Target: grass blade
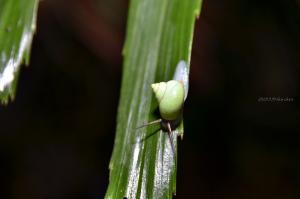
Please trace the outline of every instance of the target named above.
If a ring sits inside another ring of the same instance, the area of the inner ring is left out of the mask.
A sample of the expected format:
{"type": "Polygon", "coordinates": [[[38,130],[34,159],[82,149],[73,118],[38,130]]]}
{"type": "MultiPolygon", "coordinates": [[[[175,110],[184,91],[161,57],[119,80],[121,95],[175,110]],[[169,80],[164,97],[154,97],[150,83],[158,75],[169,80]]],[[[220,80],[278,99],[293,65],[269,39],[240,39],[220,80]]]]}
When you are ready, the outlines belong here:
{"type": "Polygon", "coordinates": [[[32,38],[35,31],[36,19],[37,8],[38,4],[38,0],[1,0],[0,5],[0,102],[7,103],[10,97],[14,98],[20,66],[24,59],[27,65],[29,61],[29,54],[32,38]]]}
{"type": "MultiPolygon", "coordinates": [[[[180,60],[184,60],[190,64],[191,47],[193,36],[194,25],[196,16],[200,14],[201,0],[190,0],[186,1],[178,0],[131,0],[127,28],[127,33],[126,42],[123,50],[124,58],[124,65],[121,94],[118,112],[116,136],[113,153],[110,164],[110,173],[109,186],[105,198],[109,199],[136,198],[172,198],[172,194],[176,192],[176,164],[168,136],[167,132],[162,132],[159,125],[153,125],[146,128],[135,128],[160,117],[156,112],[157,106],[156,100],[153,96],[151,88],[151,83],[170,80],[174,73],[176,65],[180,60]]],[[[173,136],[173,141],[176,150],[177,136],[173,136]]],[[[180,133],[178,128],[175,133],[180,133]]]]}

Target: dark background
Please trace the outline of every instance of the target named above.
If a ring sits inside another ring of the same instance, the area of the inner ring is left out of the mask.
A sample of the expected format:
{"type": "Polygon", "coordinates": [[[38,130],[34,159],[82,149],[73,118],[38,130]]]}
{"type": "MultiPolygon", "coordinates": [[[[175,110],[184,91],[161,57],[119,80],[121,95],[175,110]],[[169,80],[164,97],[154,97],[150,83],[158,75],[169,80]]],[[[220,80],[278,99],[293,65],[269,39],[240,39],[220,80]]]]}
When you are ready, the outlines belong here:
{"type": "MultiPolygon", "coordinates": [[[[299,93],[300,37],[300,2],[295,0],[226,0],[204,0],[201,16],[196,25],[191,67],[190,93],[186,103],[184,116],[186,129],[184,140],[179,143],[177,198],[223,199],[261,199],[265,198],[286,199],[300,198],[300,98],[299,93]],[[290,102],[280,102],[275,99],[286,99],[290,102]],[[260,97],[264,97],[268,101],[259,101],[260,97]],[[270,97],[278,97],[270,101],[270,97]]],[[[75,0],[71,1],[45,0],[40,2],[37,30],[33,43],[30,66],[22,69],[15,100],[7,106],[0,106],[0,199],[88,199],[103,198],[108,184],[108,167],[114,139],[116,113],[119,95],[122,66],[121,48],[124,42],[128,4],[127,0],[75,0]]]]}

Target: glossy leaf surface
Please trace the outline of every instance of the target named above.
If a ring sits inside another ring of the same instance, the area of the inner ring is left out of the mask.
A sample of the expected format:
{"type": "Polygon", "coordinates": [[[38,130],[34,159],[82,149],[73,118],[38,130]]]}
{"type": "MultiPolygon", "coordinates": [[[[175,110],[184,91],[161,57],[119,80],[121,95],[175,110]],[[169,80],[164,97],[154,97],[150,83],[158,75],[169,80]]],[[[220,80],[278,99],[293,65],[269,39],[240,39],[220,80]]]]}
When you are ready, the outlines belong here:
{"type": "Polygon", "coordinates": [[[14,98],[17,83],[17,79],[19,74],[20,66],[24,60],[27,64],[29,61],[29,54],[32,38],[35,31],[36,18],[36,14],[37,10],[38,0],[1,0],[0,3],[0,101],[3,103],[7,103],[10,97],[14,98]]]}
{"type": "MultiPolygon", "coordinates": [[[[177,155],[173,153],[167,133],[161,130],[159,125],[155,125],[144,128],[137,129],[138,126],[160,118],[157,108],[157,102],[151,88],[151,83],[165,81],[172,79],[177,63],[181,60],[185,60],[189,66],[195,20],[200,11],[201,0],[132,0],[130,4],[126,41],[123,51],[124,56],[122,85],[117,120],[117,129],[113,153],[110,164],[110,173],[109,186],[106,195],[106,199],[139,198],[172,198],[172,194],[176,193],[176,160],[177,155]]],[[[183,123],[173,131],[174,134],[180,134],[179,129],[183,129],[183,123]]],[[[173,141],[176,149],[177,136],[173,136],[173,141]]]]}

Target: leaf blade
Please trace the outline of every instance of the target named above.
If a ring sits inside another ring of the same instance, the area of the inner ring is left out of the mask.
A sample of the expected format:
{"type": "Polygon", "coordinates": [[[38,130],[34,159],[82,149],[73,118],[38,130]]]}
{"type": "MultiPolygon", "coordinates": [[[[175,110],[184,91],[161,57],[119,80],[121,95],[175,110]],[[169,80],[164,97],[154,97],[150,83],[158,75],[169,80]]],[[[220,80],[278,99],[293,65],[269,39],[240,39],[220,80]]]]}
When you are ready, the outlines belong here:
{"type": "Polygon", "coordinates": [[[35,31],[36,27],[36,16],[37,12],[38,0],[3,0],[0,4],[0,72],[0,100],[3,104],[9,102],[9,98],[14,98],[20,66],[24,60],[28,65],[29,59],[29,53],[33,35],[35,31]]]}
{"type": "MultiPolygon", "coordinates": [[[[135,130],[137,127],[146,122],[158,119],[159,116],[155,113],[157,106],[157,101],[152,96],[151,83],[168,80],[172,78],[177,62],[182,59],[189,63],[190,59],[195,17],[200,13],[201,0],[195,0],[184,1],[178,0],[131,0],[128,22],[126,41],[123,49],[124,61],[124,67],[120,100],[119,104],[116,135],[113,153],[110,164],[110,183],[105,198],[172,198],[172,193],[176,191],[176,163],[167,134],[162,132],[159,126],[152,126],[147,128],[135,130]],[[158,133],[152,134],[157,131],[158,133]]],[[[173,137],[176,149],[177,136],[173,137]]],[[[183,133],[176,130],[176,134],[183,133]]]]}

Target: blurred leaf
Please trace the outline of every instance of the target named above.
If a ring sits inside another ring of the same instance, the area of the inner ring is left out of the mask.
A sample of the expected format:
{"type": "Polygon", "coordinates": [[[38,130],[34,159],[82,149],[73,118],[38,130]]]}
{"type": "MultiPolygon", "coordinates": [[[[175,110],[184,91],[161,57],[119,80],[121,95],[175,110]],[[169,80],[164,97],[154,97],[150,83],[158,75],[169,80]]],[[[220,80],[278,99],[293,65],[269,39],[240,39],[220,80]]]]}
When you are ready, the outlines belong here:
{"type": "MultiPolygon", "coordinates": [[[[119,105],[117,123],[117,129],[113,153],[110,164],[110,180],[108,189],[106,194],[106,198],[121,199],[124,197],[131,198],[172,198],[172,193],[176,192],[176,162],[170,144],[167,133],[161,131],[159,125],[152,126],[147,128],[135,129],[140,125],[159,118],[159,115],[155,112],[157,109],[157,104],[156,100],[153,96],[150,85],[154,82],[166,81],[171,79],[175,70],[176,64],[181,60],[185,60],[189,65],[190,59],[192,42],[195,19],[200,12],[201,0],[131,0],[127,29],[127,33],[126,42],[123,50],[124,58],[124,64],[121,94],[119,105]]],[[[174,135],[174,144],[178,138],[174,135]]],[[[174,133],[179,133],[177,128],[174,133]]]]}
{"type": "Polygon", "coordinates": [[[36,19],[37,8],[38,4],[38,0],[1,0],[0,3],[0,101],[3,103],[7,103],[10,97],[14,98],[20,66],[24,59],[27,65],[29,61],[29,55],[32,38],[35,31],[36,19]]]}

